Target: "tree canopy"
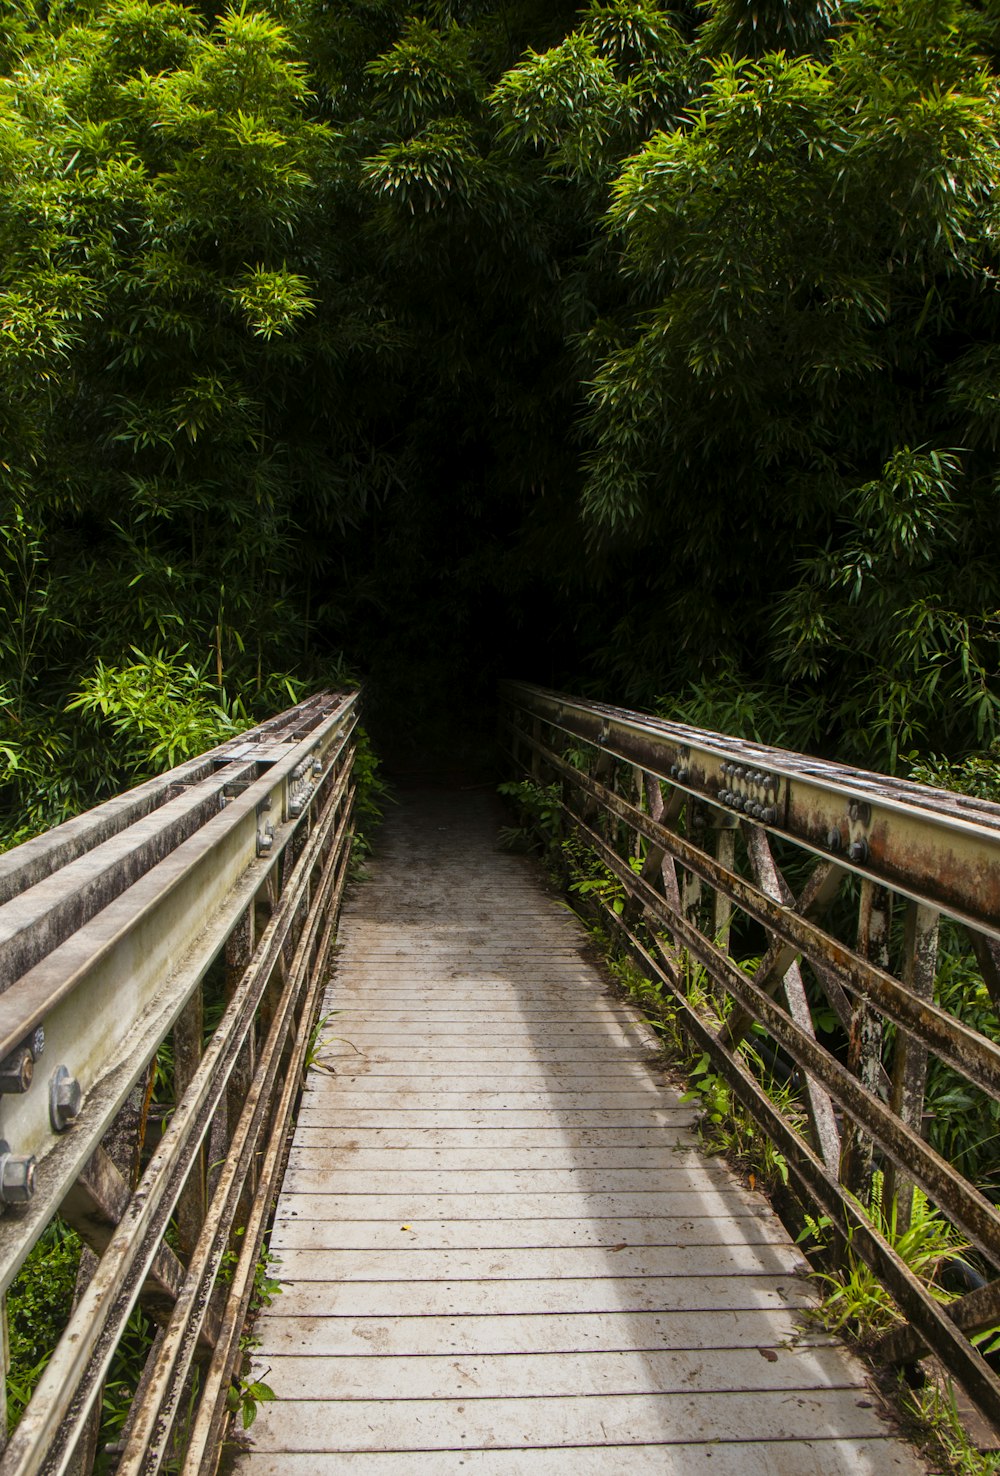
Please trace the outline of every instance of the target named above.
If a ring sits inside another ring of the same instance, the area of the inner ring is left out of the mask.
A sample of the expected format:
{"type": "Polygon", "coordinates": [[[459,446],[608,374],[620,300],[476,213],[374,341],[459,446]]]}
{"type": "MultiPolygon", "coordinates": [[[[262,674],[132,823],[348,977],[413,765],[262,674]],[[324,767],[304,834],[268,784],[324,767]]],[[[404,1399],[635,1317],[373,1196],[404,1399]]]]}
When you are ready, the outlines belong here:
{"type": "Polygon", "coordinates": [[[486,702],[497,674],[521,675],[896,769],[985,749],[998,729],[1000,623],[996,448],[1000,425],[998,275],[998,0],[683,0],[593,0],[584,6],[525,0],[282,0],[225,11],[167,0],[3,0],[0,58],[0,580],[7,617],[0,632],[0,780],[11,837],[50,822],[311,683],[367,675],[373,715],[388,727],[449,727],[457,707],[486,702]]]}

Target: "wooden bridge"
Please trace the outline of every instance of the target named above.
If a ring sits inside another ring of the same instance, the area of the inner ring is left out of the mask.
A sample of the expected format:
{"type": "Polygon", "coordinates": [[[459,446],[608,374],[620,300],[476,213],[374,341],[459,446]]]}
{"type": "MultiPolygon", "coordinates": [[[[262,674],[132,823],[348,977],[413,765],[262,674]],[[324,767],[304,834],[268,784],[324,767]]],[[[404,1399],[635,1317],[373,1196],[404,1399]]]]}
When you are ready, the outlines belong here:
{"type": "MultiPolygon", "coordinates": [[[[530,860],[497,850],[494,801],[484,792],[404,794],[387,821],[369,879],[350,891],[332,956],[352,834],[354,698],[321,697],[0,859],[0,932],[5,967],[0,1005],[0,1284],[5,1290],[54,1215],[76,1228],[87,1246],[72,1316],[0,1461],[0,1472],[213,1472],[228,1434],[226,1466],[244,1476],[439,1473],[749,1473],[920,1472],[920,1457],[896,1434],[860,1363],[806,1315],[818,1298],[802,1256],[757,1190],[702,1152],[655,1033],[590,957],[587,934],[530,860]],[[110,1440],[100,1421],[101,1393],[137,1304],[156,1327],[124,1428],[110,1440]],[[266,1242],[281,1290],[245,1333],[266,1242]],[[157,1114],[150,1067],[169,1059],[173,1106],[157,1114]]],[[[913,1363],[931,1348],[989,1419],[1000,1421],[1000,1382],[974,1340],[999,1321],[1000,1219],[992,1200],[923,1138],[928,1059],[943,1062],[971,1091],[1000,1094],[1000,1049],[933,1001],[940,915],[963,927],[994,1001],[1000,904],[1000,808],[527,688],[505,692],[508,737],[527,805],[618,943],[645,972],[647,1015],[669,1017],[782,1155],[791,1186],[841,1250],[873,1266],[900,1310],[879,1351],[885,1364],[913,1363]],[[965,1240],[971,1289],[945,1307],[898,1253],[917,1187],[965,1240]],[[867,1206],[874,1185],[896,1206],[895,1229],[867,1206]],[[767,1080],[785,1067],[794,1090],[776,1105],[767,1080]],[[837,1016],[841,1033],[814,1029],[818,1001],[837,1016]]]]}

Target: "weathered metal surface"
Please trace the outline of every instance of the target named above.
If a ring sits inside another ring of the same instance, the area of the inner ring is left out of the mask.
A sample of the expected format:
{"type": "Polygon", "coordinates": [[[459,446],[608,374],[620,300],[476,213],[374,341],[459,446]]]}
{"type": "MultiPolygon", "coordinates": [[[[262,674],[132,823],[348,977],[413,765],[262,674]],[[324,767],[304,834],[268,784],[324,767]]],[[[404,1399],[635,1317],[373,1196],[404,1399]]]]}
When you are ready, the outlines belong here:
{"type": "Polygon", "coordinates": [[[613,908],[599,890],[592,898],[646,969],[672,995],[685,1030],[784,1155],[800,1191],[883,1280],[910,1323],[884,1342],[885,1355],[900,1360],[929,1345],[990,1417],[1000,1424],[1000,1382],[963,1333],[982,1328],[996,1296],[973,1293],[945,1312],[907,1268],[846,1188],[867,1196],[876,1166],[883,1170],[882,1198],[899,1234],[908,1224],[914,1182],[993,1265],[1000,1265],[1000,1214],[995,1206],[924,1141],[924,1094],[928,1053],[993,1097],[1000,1095],[1000,1047],[934,1003],[939,911],[974,923],[971,942],[988,988],[997,997],[996,942],[1000,929],[1000,807],[510,683],[506,688],[516,760],[556,782],[568,823],[630,900],[613,908]],[[824,1162],[776,1107],[735,1052],[752,1021],[762,1028],[777,1062],[795,1063],[824,1162]],[[691,967],[703,968],[713,990],[733,1003],[725,1026],[712,1028],[688,1003],[682,980],[691,967]],[[818,1040],[798,960],[808,963],[843,1033],[837,1050],[818,1040]],[[767,947],[756,966],[740,966],[725,947],[741,918],[764,927],[767,947]],[[766,836],[780,843],[783,865],[794,843],[801,862],[810,852],[822,856],[796,900],[776,864],[766,836]],[[743,853],[711,846],[699,821],[707,802],[718,815],[737,815],[743,853]],[[906,898],[907,924],[899,963],[890,948],[889,918],[894,894],[906,898]],[[676,868],[708,885],[711,907],[691,907],[676,881],[676,868]],[[862,878],[856,936],[844,938],[844,902],[856,896],[844,883],[851,873],[862,878]],[[842,1117],[843,1150],[839,1160],[822,1104],[832,1099],[842,1117]],[[896,1027],[891,1081],[881,1061],[886,1023],[896,1027]],[[592,746],[574,751],[571,764],[562,753],[568,734],[592,746]],[[723,937],[712,937],[707,917],[724,920],[723,937]],[[638,791],[633,774],[638,763],[647,775],[638,791]],[[783,979],[786,1008],[774,998],[783,979]]]}
{"type": "MultiPolygon", "coordinates": [[[[680,863],[703,877],[715,889],[723,890],[736,905],[776,937],[798,949],[812,963],[830,972],[851,996],[869,999],[886,1017],[920,1035],[932,1051],[992,1095],[1000,1097],[1000,1046],[956,1019],[795,910],[777,902],[741,876],[718,865],[713,856],[634,807],[586,774],[552,755],[549,760],[565,779],[594,797],[680,863]]],[[[671,906],[671,916],[681,917],[671,906]]],[[[628,876],[620,877],[629,886],[628,876]]]]}
{"type": "Polygon", "coordinates": [[[222,767],[238,762],[238,755],[254,757],[268,741],[296,733],[304,735],[330,711],[329,694],[318,694],[303,703],[140,786],[58,826],[0,856],[0,905],[33,886],[139,821],[192,786],[212,777],[222,767]]]}
{"type": "Polygon", "coordinates": [[[597,703],[588,703],[523,684],[504,684],[507,699],[564,732],[583,739],[724,808],[723,793],[740,796],[738,814],[754,803],[775,811],[773,818],[753,818],[854,870],[1000,937],[1000,805],[705,731],[597,703]],[[865,842],[866,859],[855,859],[850,848],[865,842]],[[723,772],[723,764],[740,772],[723,772]]]}
{"type": "MultiPolygon", "coordinates": [[[[142,812],[137,840],[146,870],[100,909],[82,906],[80,927],[37,960],[0,998],[0,1034],[23,1040],[44,1019],[46,1068],[54,1057],[82,1082],[82,1110],[76,1118],[43,1123],[37,1108],[50,1105],[44,1078],[22,1095],[0,1097],[0,1127],[38,1151],[38,1191],[18,1216],[0,1219],[0,1275],[5,1286],[51,1214],[60,1208],[102,1256],[0,1462],[4,1476],[78,1469],[80,1441],[91,1441],[103,1380],[132,1308],[141,1296],[161,1325],[126,1422],[121,1470],[158,1470],[194,1357],[223,1361],[228,1373],[214,1393],[223,1403],[245,1308],[245,1255],[255,1264],[270,1198],[275,1146],[282,1144],[301,1077],[301,1061],[346,874],[351,828],[354,698],[317,698],[216,752],[212,763],[238,762],[249,776],[193,833],[166,847],[154,840],[158,809],[167,830],[171,824],[170,784],[145,788],[137,805],[127,798],[34,850],[24,866],[8,866],[7,876],[27,884],[8,906],[38,917],[30,878],[49,892],[63,873],[95,877],[112,849],[111,875],[127,870],[128,815],[142,812]],[[173,1029],[176,1106],[135,1192],[99,1147],[102,1137],[169,1030],[173,1029]],[[242,1289],[213,1294],[217,1270],[230,1243],[252,1164],[273,1165],[240,1237],[242,1289]],[[214,958],[226,953],[228,1008],[204,1049],[200,984],[214,958]],[[262,816],[271,816],[274,840],[264,856],[259,854],[262,816]],[[267,922],[255,940],[253,919],[260,896],[267,896],[267,922]],[[179,1232],[175,1251],[163,1239],[174,1214],[179,1232]],[[204,1147],[220,1157],[207,1175],[204,1147]]],[[[178,771],[198,784],[207,782],[197,763],[178,771]]]]}
{"type": "MultiPolygon", "coordinates": [[[[649,911],[674,932],[693,956],[753,1018],[759,1021],[797,1064],[804,1068],[896,1162],[905,1163],[914,1178],[995,1265],[1000,1266],[1000,1215],[990,1201],[940,1156],[882,1102],[865,1091],[848,1069],[772,1001],[771,997],[683,917],[672,915],[649,886],[637,878],[631,883],[649,911]]],[[[630,869],[601,838],[577,819],[574,823],[608,867],[627,886],[630,882],[630,869]]]]}
{"type": "MultiPolygon", "coordinates": [[[[810,1348],[792,1314],[814,1297],[797,1273],[801,1258],[759,1197],[746,1191],[721,1163],[702,1160],[686,1127],[690,1112],[654,1073],[655,1043],[649,1031],[583,959],[583,931],[539,889],[525,862],[493,851],[491,806],[482,796],[421,796],[395,808],[380,837],[380,858],[347,910],[336,972],[322,1009],[333,1014],[307,1086],[271,1237],[285,1289],[256,1322],[260,1368],[279,1397],[259,1411],[236,1469],[248,1476],[306,1458],[300,1470],[353,1470],[357,1459],[378,1459],[378,1470],[458,1471],[501,1453],[503,1472],[546,1470],[548,1459],[601,1457],[603,1471],[630,1466],[630,1453],[657,1450],[661,1472],[710,1437],[712,1453],[738,1449],[750,1464],[763,1431],[782,1429],[786,1471],[817,1444],[846,1470],[856,1455],[855,1439],[887,1436],[852,1363],[838,1347],[810,1348]]],[[[879,1470],[913,1458],[887,1437],[879,1470]]]]}
{"type": "MultiPolygon", "coordinates": [[[[295,747],[253,784],[0,994],[0,1057],[40,1025],[45,1031],[44,1067],[27,1093],[0,1097],[0,1131],[17,1152],[38,1158],[37,1193],[13,1237],[0,1221],[0,1286],[6,1287],[32,1243],[31,1231],[40,1232],[196,987],[251,898],[274,871],[296,826],[307,820],[282,820],[287,777],[302,755],[295,747]],[[83,1090],[83,1109],[70,1135],[55,1135],[49,1117],[47,1076],[56,1063],[66,1065],[83,1090]],[[258,811],[267,806],[276,823],[274,848],[265,856],[257,857],[258,811]]],[[[348,743],[355,718],[352,698],[333,703],[304,743],[307,753],[317,752],[327,770],[348,743]]]]}

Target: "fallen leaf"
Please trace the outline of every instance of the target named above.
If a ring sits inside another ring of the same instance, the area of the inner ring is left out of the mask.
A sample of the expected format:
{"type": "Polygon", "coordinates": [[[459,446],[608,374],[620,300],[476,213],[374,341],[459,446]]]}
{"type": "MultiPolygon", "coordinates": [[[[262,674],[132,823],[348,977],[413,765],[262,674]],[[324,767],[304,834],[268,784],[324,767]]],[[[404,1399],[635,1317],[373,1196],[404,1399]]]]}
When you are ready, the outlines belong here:
{"type": "Polygon", "coordinates": [[[748,1175],[748,1183],[751,1190],[755,1190],[756,1180],[756,1176],[752,1171],[748,1175]]]}
{"type": "Polygon", "coordinates": [[[628,1241],[616,1244],[608,1249],[613,1252],[619,1252],[628,1247],[628,1241]]]}
{"type": "Polygon", "coordinates": [[[778,1361],[778,1355],[773,1349],[769,1348],[759,1347],[757,1350],[762,1357],[767,1361],[772,1363],[778,1361]]]}
{"type": "Polygon", "coordinates": [[[412,1231],[412,1226],[405,1224],[400,1227],[401,1231],[412,1231]]]}

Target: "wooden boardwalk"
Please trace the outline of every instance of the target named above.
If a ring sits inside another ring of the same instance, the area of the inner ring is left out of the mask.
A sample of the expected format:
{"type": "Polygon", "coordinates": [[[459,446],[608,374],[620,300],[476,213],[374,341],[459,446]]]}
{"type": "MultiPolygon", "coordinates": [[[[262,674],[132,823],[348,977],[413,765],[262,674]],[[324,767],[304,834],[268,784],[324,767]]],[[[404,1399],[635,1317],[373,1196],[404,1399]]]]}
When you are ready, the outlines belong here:
{"type": "Polygon", "coordinates": [[[496,816],[486,796],[427,795],[407,798],[385,826],[371,880],[354,890],[344,913],[341,956],[326,1001],[324,1064],[309,1079],[271,1241],[284,1290],[258,1320],[259,1370],[278,1397],[262,1407],[235,1468],[243,1476],[445,1476],[612,1476],[690,1476],[916,1476],[925,1466],[886,1426],[859,1363],[833,1342],[802,1327],[801,1313],[814,1299],[799,1254],[760,1196],[747,1192],[720,1162],[699,1157],[688,1109],[658,1075],[654,1042],[630,1007],[614,998],[582,954],[584,932],[566,909],[541,891],[533,866],[494,850],[496,816]]]}

